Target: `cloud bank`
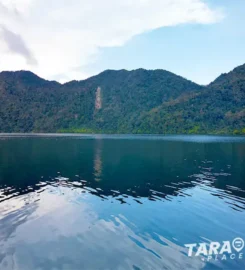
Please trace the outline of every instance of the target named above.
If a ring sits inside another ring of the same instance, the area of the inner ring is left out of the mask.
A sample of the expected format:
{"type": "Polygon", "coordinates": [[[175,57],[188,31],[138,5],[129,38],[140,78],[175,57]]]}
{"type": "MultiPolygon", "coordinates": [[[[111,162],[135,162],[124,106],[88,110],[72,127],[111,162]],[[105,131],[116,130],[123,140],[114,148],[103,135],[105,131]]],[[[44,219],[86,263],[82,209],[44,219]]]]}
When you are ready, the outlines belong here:
{"type": "Polygon", "coordinates": [[[95,61],[100,49],[109,47],[122,46],[135,36],[158,28],[188,23],[209,24],[215,23],[222,19],[223,15],[220,11],[211,9],[203,0],[91,0],[0,0],[0,70],[17,70],[24,69],[31,70],[41,76],[51,79],[59,78],[60,80],[81,79],[91,74],[85,74],[86,66],[95,61]]]}

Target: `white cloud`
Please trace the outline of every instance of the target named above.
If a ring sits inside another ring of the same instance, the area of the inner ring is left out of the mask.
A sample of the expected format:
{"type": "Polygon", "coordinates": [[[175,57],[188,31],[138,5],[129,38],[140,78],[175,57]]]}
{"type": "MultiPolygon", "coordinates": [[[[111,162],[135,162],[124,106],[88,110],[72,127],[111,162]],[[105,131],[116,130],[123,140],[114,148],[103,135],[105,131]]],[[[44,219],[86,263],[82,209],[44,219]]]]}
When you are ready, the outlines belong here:
{"type": "Polygon", "coordinates": [[[170,26],[186,23],[195,23],[208,24],[217,22],[223,17],[222,13],[216,10],[212,10],[203,0],[81,0],[0,0],[0,70],[11,70],[28,69],[46,78],[58,78],[67,80],[72,79],[80,79],[89,75],[83,72],[83,67],[96,60],[96,56],[100,48],[106,47],[121,46],[136,35],[161,27],[170,26]],[[12,39],[18,41],[14,36],[21,40],[22,49],[18,49],[16,44],[10,44],[11,40],[6,40],[3,29],[6,29],[13,34],[12,39]],[[35,59],[36,66],[30,59],[35,59]],[[25,53],[21,54],[24,48],[25,53]]]}

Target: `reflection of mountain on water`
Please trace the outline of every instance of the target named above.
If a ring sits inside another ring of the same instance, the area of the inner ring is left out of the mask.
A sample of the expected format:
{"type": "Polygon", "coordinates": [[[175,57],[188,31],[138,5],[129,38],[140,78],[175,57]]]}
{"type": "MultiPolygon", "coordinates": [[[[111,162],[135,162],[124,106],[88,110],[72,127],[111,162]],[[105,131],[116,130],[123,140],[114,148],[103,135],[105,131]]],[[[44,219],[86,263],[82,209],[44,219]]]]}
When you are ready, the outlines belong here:
{"type": "Polygon", "coordinates": [[[0,161],[0,185],[1,191],[0,200],[5,200],[13,196],[35,191],[39,192],[48,185],[57,186],[65,186],[73,188],[81,188],[81,192],[87,192],[105,199],[115,198],[124,203],[129,196],[134,198],[137,202],[142,203],[142,198],[147,198],[151,200],[171,200],[171,196],[191,196],[191,189],[197,186],[204,190],[209,189],[210,193],[225,200],[232,195],[237,203],[230,206],[238,210],[244,209],[244,199],[245,152],[245,144],[228,143],[222,144],[218,143],[195,143],[179,141],[121,140],[82,140],[75,138],[21,138],[0,141],[1,152],[0,161]]]}
{"type": "Polygon", "coordinates": [[[101,180],[102,172],[102,145],[103,143],[101,139],[97,139],[95,143],[95,150],[94,167],[94,179],[95,181],[99,181],[101,180]]]}

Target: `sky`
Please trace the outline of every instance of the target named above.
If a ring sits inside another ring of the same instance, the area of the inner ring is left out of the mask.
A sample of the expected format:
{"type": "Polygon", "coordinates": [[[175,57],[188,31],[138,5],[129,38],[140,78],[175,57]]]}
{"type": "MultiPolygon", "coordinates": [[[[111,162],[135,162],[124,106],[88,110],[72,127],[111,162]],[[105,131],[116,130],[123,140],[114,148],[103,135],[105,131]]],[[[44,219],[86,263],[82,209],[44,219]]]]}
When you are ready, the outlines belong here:
{"type": "Polygon", "coordinates": [[[85,0],[0,0],[0,71],[11,70],[29,70],[46,79],[64,82],[72,80],[81,80],[101,72],[106,69],[126,69],[130,70],[139,68],[168,70],[200,84],[208,84],[222,73],[228,72],[237,66],[245,63],[245,0],[85,0]]]}

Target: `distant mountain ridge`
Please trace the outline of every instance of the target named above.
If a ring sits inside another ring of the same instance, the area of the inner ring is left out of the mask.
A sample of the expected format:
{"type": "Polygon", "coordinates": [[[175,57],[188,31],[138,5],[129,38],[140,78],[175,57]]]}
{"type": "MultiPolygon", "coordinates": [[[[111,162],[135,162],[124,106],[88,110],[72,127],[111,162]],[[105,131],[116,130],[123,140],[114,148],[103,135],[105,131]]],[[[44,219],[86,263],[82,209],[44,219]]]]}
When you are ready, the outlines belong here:
{"type": "Polygon", "coordinates": [[[222,74],[208,86],[201,86],[180,76],[165,70],[151,70],[139,69],[131,71],[123,70],[107,70],[97,75],[82,81],[73,81],[63,84],[53,81],[48,81],[41,78],[29,71],[10,72],[6,71],[0,73],[0,132],[43,132],[120,133],[193,134],[245,134],[245,64],[226,74],[222,74]]]}

